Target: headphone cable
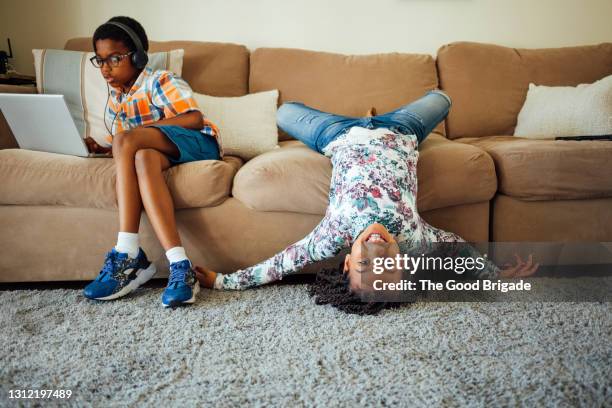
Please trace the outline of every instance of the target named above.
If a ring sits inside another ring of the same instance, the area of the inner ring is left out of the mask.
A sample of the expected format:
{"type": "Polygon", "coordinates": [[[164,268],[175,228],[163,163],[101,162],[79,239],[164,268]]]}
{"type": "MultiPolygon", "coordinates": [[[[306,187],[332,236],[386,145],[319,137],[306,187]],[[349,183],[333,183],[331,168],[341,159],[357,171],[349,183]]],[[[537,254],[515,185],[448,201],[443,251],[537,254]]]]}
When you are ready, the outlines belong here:
{"type": "Polygon", "coordinates": [[[119,113],[120,112],[116,112],[114,117],[111,123],[111,128],[108,127],[106,121],[106,115],[110,98],[110,87],[108,83],[107,84],[107,98],[104,109],[103,118],[104,124],[106,129],[112,137],[113,135],[112,129],[114,125],[114,123],[119,113]]]}

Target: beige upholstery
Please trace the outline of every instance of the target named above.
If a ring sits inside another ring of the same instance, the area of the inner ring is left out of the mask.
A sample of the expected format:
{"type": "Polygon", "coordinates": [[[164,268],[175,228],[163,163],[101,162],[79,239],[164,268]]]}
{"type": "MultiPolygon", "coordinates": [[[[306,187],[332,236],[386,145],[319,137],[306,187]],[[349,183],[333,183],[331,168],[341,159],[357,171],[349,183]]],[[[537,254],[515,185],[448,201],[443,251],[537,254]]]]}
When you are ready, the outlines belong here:
{"type": "MultiPolygon", "coordinates": [[[[281,148],[261,155],[249,162],[239,170],[234,182],[233,195],[249,207],[261,211],[281,211],[300,212],[312,214],[324,214],[328,204],[329,183],[331,172],[330,160],[311,150],[298,141],[282,142],[281,148]]],[[[495,193],[497,185],[494,166],[490,156],[480,149],[464,144],[453,142],[437,134],[432,134],[419,146],[420,155],[418,163],[418,196],[417,205],[420,211],[424,211],[453,206],[481,202],[490,200],[495,193]]]]}
{"type": "MultiPolygon", "coordinates": [[[[7,251],[0,258],[0,282],[18,282],[72,280],[88,280],[94,278],[99,271],[105,253],[116,241],[118,225],[117,212],[112,210],[58,206],[38,206],[2,205],[0,210],[0,247],[7,251]]],[[[194,263],[207,266],[222,273],[230,272],[256,263],[263,260],[306,235],[320,220],[322,216],[283,212],[261,212],[248,209],[237,199],[231,198],[214,207],[180,210],[176,212],[177,225],[185,248],[194,263]]],[[[480,203],[423,213],[424,218],[438,227],[455,231],[471,240],[486,241],[488,222],[488,203],[480,203]]],[[[157,264],[159,277],[167,276],[167,263],[162,249],[144,214],[140,232],[142,246],[146,248],[148,256],[157,264]]],[[[316,265],[308,271],[316,270],[316,265]]]]}
{"type": "Polygon", "coordinates": [[[525,201],[499,194],[493,201],[492,222],[492,241],[505,241],[550,242],[554,241],[612,242],[612,197],[584,200],[529,201],[525,201]]]}
{"type": "Polygon", "coordinates": [[[280,143],[280,148],[263,154],[249,161],[237,174],[234,180],[232,195],[245,204],[249,208],[260,211],[283,211],[321,215],[325,213],[327,206],[330,181],[332,170],[331,162],[328,158],[312,150],[299,141],[286,141],[280,143]]]}
{"type": "MultiPolygon", "coordinates": [[[[413,101],[439,85],[434,60],[430,55],[393,53],[356,56],[293,49],[271,48],[260,48],[252,51],[249,86],[250,93],[274,89],[279,89],[280,93],[279,103],[287,101],[299,101],[320,110],[350,116],[364,116],[373,105],[379,114],[387,112],[413,101]]],[[[435,129],[440,133],[444,132],[443,123],[435,129]]]]}
{"type": "Polygon", "coordinates": [[[534,81],[537,85],[560,86],[574,86],[580,83],[590,83],[612,74],[612,43],[588,46],[547,49],[517,49],[488,44],[465,42],[456,42],[439,48],[437,58],[440,86],[453,99],[453,106],[447,119],[448,138],[473,137],[496,135],[513,135],[518,114],[526,98],[529,83],[534,81]]]}
{"type": "MultiPolygon", "coordinates": [[[[86,208],[116,209],[115,176],[114,160],[107,158],[86,158],[18,149],[0,150],[0,173],[3,177],[3,181],[0,185],[0,204],[17,205],[56,205],[86,208]]],[[[239,158],[226,156],[223,161],[202,161],[187,163],[173,167],[164,173],[177,209],[186,208],[216,206],[230,195],[232,180],[242,162],[239,158]]]]}
{"type": "Polygon", "coordinates": [[[491,136],[476,138],[460,138],[455,141],[467,143],[485,150],[494,159],[499,185],[499,193],[524,200],[568,200],[607,197],[612,197],[612,143],[608,141],[572,141],[534,140],[508,136],[491,136]]]}
{"type": "Polygon", "coordinates": [[[449,138],[483,149],[493,158],[498,182],[498,191],[491,204],[491,241],[612,241],[612,166],[610,162],[612,143],[589,141],[572,142],[548,140],[530,140],[512,137],[519,112],[525,100],[529,83],[552,86],[574,86],[581,83],[591,83],[612,74],[612,42],[589,46],[548,49],[516,49],[487,44],[460,42],[442,46],[438,52],[437,65],[441,88],[453,98],[453,106],[447,119],[446,130],[449,138]]]}

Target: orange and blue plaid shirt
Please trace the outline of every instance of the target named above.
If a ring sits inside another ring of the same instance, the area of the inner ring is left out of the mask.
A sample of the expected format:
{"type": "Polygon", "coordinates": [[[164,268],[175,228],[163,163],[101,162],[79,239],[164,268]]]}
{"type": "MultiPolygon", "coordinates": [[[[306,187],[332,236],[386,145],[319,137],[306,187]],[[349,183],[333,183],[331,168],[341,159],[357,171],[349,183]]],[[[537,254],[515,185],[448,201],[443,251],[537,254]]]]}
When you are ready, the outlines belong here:
{"type": "MultiPolygon", "coordinates": [[[[131,129],[139,126],[150,125],[157,121],[174,117],[178,115],[192,111],[201,111],[194,98],[193,93],[186,81],[169,71],[162,70],[154,71],[147,66],[140,74],[127,94],[119,92],[115,88],[111,88],[106,111],[106,121],[111,124],[111,130],[113,135],[125,130],[131,129]]],[[[220,141],[218,128],[203,115],[203,127],[200,133],[216,138],[222,156],[222,149],[220,141]]],[[[107,141],[112,144],[112,135],[108,135],[107,141]]]]}

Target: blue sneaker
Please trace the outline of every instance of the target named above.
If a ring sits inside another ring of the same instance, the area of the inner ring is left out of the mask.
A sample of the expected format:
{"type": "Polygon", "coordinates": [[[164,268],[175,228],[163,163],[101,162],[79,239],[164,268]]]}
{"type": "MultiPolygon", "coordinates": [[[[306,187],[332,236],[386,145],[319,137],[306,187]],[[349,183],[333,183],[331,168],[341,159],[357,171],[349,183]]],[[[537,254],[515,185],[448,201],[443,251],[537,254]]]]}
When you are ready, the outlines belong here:
{"type": "Polygon", "coordinates": [[[89,299],[104,300],[112,300],[125,296],[149,280],[155,274],[156,270],[155,265],[148,260],[143,250],[139,249],[138,257],[129,259],[128,254],[118,252],[113,248],[106,256],[103,268],[97,278],[86,286],[83,291],[83,295],[89,299]]]}
{"type": "Polygon", "coordinates": [[[170,264],[170,274],[168,284],[162,295],[162,303],[164,307],[177,306],[184,304],[190,304],[195,302],[196,296],[200,289],[198,280],[197,280],[191,264],[188,259],[170,264]]]}

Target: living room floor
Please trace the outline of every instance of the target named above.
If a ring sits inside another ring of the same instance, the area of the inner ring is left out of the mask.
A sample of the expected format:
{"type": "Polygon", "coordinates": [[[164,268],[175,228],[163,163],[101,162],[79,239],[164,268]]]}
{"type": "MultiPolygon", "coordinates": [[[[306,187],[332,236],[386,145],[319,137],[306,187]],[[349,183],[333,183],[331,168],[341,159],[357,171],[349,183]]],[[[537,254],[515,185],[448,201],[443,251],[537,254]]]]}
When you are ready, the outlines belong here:
{"type": "Polygon", "coordinates": [[[168,405],[243,406],[433,406],[604,406],[612,403],[611,303],[516,303],[449,303],[421,302],[372,316],[347,315],[330,307],[314,305],[304,283],[273,285],[245,292],[202,291],[198,303],[187,308],[163,309],[160,298],[164,280],[157,280],[122,299],[106,303],[86,300],[79,291],[84,283],[74,283],[74,287],[19,288],[14,285],[0,292],[2,365],[0,369],[1,397],[5,402],[10,389],[70,389],[72,405],[168,405]]]}

